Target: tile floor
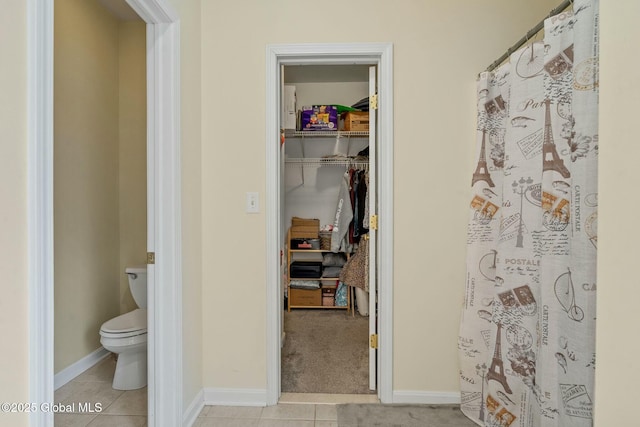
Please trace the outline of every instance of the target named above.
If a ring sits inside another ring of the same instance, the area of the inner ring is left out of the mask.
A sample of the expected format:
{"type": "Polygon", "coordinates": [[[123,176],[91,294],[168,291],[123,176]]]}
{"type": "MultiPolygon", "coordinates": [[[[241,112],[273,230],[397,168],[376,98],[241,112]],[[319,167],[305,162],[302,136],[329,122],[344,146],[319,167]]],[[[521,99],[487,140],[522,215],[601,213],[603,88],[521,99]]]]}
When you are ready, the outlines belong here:
{"type": "MultiPolygon", "coordinates": [[[[76,411],[69,413],[55,413],[55,427],[147,427],[147,388],[130,391],[114,390],[111,386],[115,364],[115,359],[108,357],[59,389],[55,393],[55,403],[69,407],[76,411]],[[102,411],[94,413],[81,412],[80,403],[95,409],[97,404],[101,405],[102,411]]],[[[335,395],[283,393],[279,405],[267,407],[249,407],[205,406],[192,427],[289,427],[337,427],[336,403],[377,403],[376,395],[335,395]]]]}
{"type": "Polygon", "coordinates": [[[113,390],[112,385],[113,374],[115,369],[115,358],[108,357],[55,391],[55,403],[69,408],[74,412],[66,413],[56,412],[54,418],[56,427],[143,427],[147,425],[147,388],[129,391],[113,390]],[[85,409],[94,409],[93,413],[82,410],[81,405],[85,405],[85,409]],[[98,412],[97,404],[102,407],[98,412]]]}
{"type": "Polygon", "coordinates": [[[320,404],[280,404],[275,406],[265,407],[238,407],[206,406],[194,424],[194,427],[312,427],[337,427],[336,405],[320,404]]]}
{"type": "Polygon", "coordinates": [[[267,407],[238,407],[206,406],[202,411],[193,426],[198,427],[332,427],[338,427],[337,420],[336,403],[377,403],[377,397],[370,395],[343,395],[283,393],[279,405],[267,407]]]}

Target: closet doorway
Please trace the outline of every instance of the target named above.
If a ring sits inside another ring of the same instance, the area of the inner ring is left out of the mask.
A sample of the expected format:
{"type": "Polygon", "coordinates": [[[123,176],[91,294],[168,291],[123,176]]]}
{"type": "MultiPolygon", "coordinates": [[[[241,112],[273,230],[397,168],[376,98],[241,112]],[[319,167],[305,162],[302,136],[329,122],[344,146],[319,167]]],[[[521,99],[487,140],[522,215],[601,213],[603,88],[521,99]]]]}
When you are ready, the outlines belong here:
{"type": "Polygon", "coordinates": [[[267,78],[268,178],[267,200],[271,202],[267,210],[268,274],[268,377],[267,404],[275,404],[282,393],[376,394],[384,402],[391,402],[392,294],[392,125],[392,47],[388,44],[289,45],[269,46],[267,78]],[[358,127],[346,130],[333,107],[323,108],[321,114],[330,114],[326,130],[311,130],[288,112],[307,106],[350,106],[363,100],[364,110],[368,110],[369,129],[358,127]],[[296,220],[313,220],[311,225],[325,230],[335,224],[337,213],[352,220],[349,232],[344,225],[322,235],[322,247],[306,250],[296,247],[297,235],[291,226],[296,220]],[[339,278],[340,267],[352,270],[360,278],[367,276],[368,292],[360,288],[346,287],[342,289],[339,278]],[[331,369],[345,371],[346,383],[328,379],[331,369]],[[366,191],[357,196],[348,192],[355,184],[366,191]],[[366,264],[346,261],[356,256],[367,260],[366,264]],[[316,269],[307,275],[300,267],[316,269]]]}

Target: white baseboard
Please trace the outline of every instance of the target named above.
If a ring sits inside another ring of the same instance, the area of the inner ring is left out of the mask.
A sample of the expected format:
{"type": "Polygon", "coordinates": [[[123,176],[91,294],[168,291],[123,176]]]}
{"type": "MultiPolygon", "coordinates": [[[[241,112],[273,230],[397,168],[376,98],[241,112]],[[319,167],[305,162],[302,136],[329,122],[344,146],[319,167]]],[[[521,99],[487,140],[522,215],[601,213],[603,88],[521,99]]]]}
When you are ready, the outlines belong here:
{"type": "Polygon", "coordinates": [[[414,391],[393,391],[393,403],[416,404],[460,404],[461,400],[460,392],[436,392],[414,391]]]}
{"type": "Polygon", "coordinates": [[[266,389],[231,389],[209,388],[204,388],[204,405],[235,406],[266,406],[267,398],[267,393],[266,389]]]}
{"type": "Polygon", "coordinates": [[[204,391],[200,390],[196,395],[193,400],[186,409],[183,415],[183,427],[192,427],[205,405],[204,400],[204,391]]]}
{"type": "Polygon", "coordinates": [[[108,356],[111,353],[102,347],[98,348],[98,349],[57,373],[54,376],[54,389],[56,390],[69,382],[108,356]]]}

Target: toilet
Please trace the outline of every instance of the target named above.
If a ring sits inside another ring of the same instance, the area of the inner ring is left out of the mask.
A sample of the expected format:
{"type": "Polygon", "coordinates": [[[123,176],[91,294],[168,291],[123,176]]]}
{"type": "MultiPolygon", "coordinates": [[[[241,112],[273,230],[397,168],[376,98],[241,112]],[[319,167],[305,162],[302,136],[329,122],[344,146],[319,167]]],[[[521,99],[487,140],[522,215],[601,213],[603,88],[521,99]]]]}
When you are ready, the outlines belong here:
{"type": "Polygon", "coordinates": [[[147,269],[145,265],[140,267],[129,267],[125,270],[128,277],[129,286],[133,297],[139,308],[105,322],[100,328],[101,344],[105,349],[118,355],[112,387],[118,390],[133,390],[147,386],[147,269]]]}

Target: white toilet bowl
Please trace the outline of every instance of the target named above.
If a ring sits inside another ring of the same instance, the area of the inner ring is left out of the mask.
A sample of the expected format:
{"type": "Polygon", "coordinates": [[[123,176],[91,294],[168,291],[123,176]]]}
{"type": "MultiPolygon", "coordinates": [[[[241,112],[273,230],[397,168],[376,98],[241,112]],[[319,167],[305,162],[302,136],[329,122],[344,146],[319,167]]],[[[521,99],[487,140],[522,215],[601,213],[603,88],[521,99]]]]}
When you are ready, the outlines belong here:
{"type": "Polygon", "coordinates": [[[101,343],[105,349],[119,355],[113,381],[113,388],[120,390],[131,390],[145,387],[147,382],[147,266],[139,266],[126,268],[131,295],[139,308],[105,322],[100,329],[101,343]]]}
{"type": "Polygon", "coordinates": [[[112,388],[120,390],[132,390],[141,388],[147,385],[147,309],[140,308],[105,322],[101,327],[100,332],[101,337],[100,342],[105,349],[117,354],[118,358],[112,388]]]}

